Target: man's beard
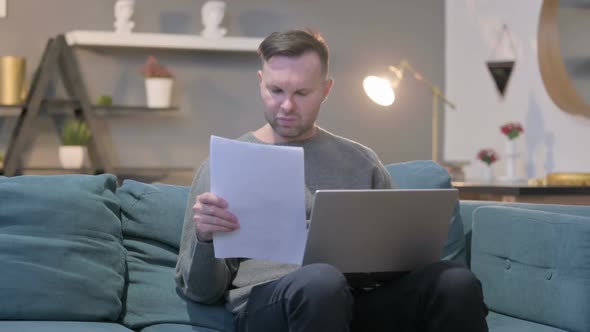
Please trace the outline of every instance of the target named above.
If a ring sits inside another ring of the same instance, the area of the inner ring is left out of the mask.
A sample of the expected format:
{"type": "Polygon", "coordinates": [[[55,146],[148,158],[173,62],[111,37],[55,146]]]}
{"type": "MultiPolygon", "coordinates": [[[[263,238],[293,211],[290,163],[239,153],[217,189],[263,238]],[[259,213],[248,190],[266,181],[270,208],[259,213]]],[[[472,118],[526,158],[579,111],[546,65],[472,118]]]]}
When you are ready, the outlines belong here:
{"type": "MultiPolygon", "coordinates": [[[[313,128],[313,124],[308,126],[305,126],[300,122],[300,124],[296,126],[286,127],[279,125],[277,119],[272,114],[265,112],[265,117],[267,121],[274,131],[276,133],[281,137],[294,138],[298,137],[309,131],[309,130],[313,128]]],[[[298,118],[300,120],[302,119],[299,116],[298,118]]]]}

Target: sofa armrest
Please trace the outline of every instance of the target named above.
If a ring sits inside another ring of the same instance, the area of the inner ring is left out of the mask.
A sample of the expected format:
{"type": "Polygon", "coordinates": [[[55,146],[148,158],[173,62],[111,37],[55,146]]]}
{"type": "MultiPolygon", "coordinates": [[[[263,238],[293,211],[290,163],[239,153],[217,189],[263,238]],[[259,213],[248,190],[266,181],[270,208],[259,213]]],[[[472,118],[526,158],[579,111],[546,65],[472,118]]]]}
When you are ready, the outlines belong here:
{"type": "Polygon", "coordinates": [[[478,207],[473,213],[472,248],[471,268],[481,281],[485,300],[490,309],[499,313],[571,331],[590,331],[590,321],[587,317],[590,307],[590,217],[501,206],[478,207]]]}

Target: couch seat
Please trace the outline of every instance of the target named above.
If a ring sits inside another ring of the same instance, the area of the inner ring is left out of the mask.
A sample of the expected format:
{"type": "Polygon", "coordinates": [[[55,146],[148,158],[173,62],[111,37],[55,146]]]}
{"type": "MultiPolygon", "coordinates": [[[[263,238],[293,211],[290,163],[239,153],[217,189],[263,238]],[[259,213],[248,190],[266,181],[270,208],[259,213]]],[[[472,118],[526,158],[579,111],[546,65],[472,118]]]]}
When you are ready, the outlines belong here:
{"type": "Polygon", "coordinates": [[[23,332],[78,332],[82,331],[87,332],[133,332],[122,325],[115,323],[89,322],[61,321],[0,321],[0,332],[16,332],[14,331],[23,332]]]}

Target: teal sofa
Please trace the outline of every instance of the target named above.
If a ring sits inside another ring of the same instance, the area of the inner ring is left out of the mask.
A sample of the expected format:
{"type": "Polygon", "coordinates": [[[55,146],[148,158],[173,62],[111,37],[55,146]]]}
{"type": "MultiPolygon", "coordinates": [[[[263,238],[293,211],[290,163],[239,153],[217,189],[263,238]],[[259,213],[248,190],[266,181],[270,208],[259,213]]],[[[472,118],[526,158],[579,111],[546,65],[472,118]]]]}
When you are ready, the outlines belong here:
{"type": "MultiPolygon", "coordinates": [[[[72,332],[76,331],[215,332],[233,331],[233,318],[220,303],[216,305],[199,305],[188,300],[175,288],[174,271],[188,191],[188,187],[148,183],[126,180],[119,186],[115,175],[90,175],[0,177],[0,332],[15,331],[72,332]]],[[[590,220],[590,207],[508,204],[486,202],[462,201],[456,208],[442,258],[461,261],[468,265],[482,281],[486,301],[491,311],[488,319],[491,331],[572,331],[590,331],[590,220]]],[[[433,162],[418,162],[387,165],[394,181],[399,188],[450,187],[449,175],[433,162]]]]}

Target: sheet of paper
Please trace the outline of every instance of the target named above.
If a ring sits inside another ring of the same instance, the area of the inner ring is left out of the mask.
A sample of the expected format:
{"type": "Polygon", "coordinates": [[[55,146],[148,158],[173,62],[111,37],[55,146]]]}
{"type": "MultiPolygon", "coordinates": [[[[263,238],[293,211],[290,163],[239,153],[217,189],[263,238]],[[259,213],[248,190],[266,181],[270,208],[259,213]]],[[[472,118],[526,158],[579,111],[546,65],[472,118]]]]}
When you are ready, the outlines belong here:
{"type": "Polygon", "coordinates": [[[215,233],[213,237],[215,256],[219,258],[237,257],[263,259],[292,264],[301,264],[303,257],[307,236],[305,204],[304,157],[303,148],[267,145],[243,142],[212,136],[210,146],[210,176],[211,192],[224,198],[228,203],[228,209],[237,216],[241,227],[232,233],[215,233]]]}

